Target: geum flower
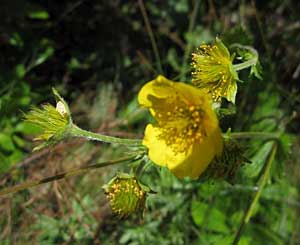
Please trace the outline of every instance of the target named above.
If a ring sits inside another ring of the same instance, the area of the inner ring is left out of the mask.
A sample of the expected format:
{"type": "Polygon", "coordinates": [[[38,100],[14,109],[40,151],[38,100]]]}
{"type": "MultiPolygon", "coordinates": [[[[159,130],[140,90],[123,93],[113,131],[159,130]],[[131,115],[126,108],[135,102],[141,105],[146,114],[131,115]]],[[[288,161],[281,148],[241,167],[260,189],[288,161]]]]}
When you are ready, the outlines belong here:
{"type": "Polygon", "coordinates": [[[194,70],[192,73],[192,82],[198,87],[206,90],[212,97],[214,102],[220,102],[222,97],[226,98],[229,102],[235,103],[235,99],[237,91],[237,86],[236,82],[238,79],[238,75],[233,66],[229,51],[220,39],[216,38],[215,44],[213,45],[202,44],[192,55],[192,66],[194,70]]]}
{"type": "Polygon", "coordinates": [[[152,124],[148,124],[146,128],[143,143],[148,149],[148,156],[154,163],[161,166],[165,166],[173,172],[177,177],[182,178],[187,176],[193,179],[197,179],[206,168],[216,155],[221,155],[223,147],[223,141],[217,118],[212,108],[210,96],[204,93],[196,87],[179,82],[173,82],[160,75],[156,79],[145,84],[139,93],[138,98],[140,105],[149,109],[156,122],[152,124]]]}

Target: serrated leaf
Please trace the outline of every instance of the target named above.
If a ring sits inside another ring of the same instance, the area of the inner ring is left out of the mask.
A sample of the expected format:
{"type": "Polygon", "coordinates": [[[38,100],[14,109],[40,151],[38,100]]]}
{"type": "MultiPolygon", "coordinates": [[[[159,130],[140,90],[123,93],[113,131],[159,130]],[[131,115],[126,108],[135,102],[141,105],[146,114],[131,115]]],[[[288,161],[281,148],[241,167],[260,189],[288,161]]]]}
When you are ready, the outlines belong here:
{"type": "Polygon", "coordinates": [[[225,214],[215,207],[213,207],[205,203],[198,201],[193,201],[191,210],[193,219],[195,223],[196,224],[204,229],[206,229],[217,232],[227,233],[229,232],[229,228],[227,226],[225,222],[226,218],[225,214]]]}
{"type": "Polygon", "coordinates": [[[252,178],[258,176],[258,175],[263,167],[266,159],[270,152],[272,148],[274,143],[272,142],[267,142],[262,146],[250,160],[251,160],[251,164],[244,166],[244,173],[247,177],[252,178]]]}

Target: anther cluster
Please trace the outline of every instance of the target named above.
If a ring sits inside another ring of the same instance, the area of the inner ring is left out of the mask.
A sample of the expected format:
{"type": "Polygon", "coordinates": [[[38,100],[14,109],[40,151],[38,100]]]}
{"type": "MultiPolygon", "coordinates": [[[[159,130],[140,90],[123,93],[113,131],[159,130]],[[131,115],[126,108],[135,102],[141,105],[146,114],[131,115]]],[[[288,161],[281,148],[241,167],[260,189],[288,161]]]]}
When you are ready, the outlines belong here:
{"type": "Polygon", "coordinates": [[[144,209],[146,197],[147,193],[141,187],[135,177],[124,177],[116,176],[105,188],[105,193],[110,203],[113,212],[117,214],[120,217],[126,217],[131,214],[138,211],[142,211],[144,209]]]}
{"type": "Polygon", "coordinates": [[[170,100],[170,106],[166,107],[172,109],[172,111],[158,110],[159,112],[155,115],[159,126],[162,130],[160,136],[163,140],[177,152],[184,152],[188,150],[191,145],[197,141],[201,142],[206,135],[205,129],[203,125],[203,121],[205,116],[205,112],[201,107],[201,105],[193,105],[190,103],[186,103],[176,96],[175,100],[170,100]]]}

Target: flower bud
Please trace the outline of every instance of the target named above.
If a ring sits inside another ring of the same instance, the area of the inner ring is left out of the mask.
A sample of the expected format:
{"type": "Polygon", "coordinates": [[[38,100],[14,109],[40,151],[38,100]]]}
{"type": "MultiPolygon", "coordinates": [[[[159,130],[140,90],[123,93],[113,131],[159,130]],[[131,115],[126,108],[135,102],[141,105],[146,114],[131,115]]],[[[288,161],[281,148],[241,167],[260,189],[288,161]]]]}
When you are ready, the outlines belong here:
{"type": "Polygon", "coordinates": [[[115,177],[107,184],[103,188],[108,199],[113,212],[121,218],[127,217],[133,213],[139,212],[143,212],[145,208],[145,203],[147,195],[150,191],[148,187],[143,185],[139,182],[135,176],[127,175],[129,174],[120,173],[115,177]]]}

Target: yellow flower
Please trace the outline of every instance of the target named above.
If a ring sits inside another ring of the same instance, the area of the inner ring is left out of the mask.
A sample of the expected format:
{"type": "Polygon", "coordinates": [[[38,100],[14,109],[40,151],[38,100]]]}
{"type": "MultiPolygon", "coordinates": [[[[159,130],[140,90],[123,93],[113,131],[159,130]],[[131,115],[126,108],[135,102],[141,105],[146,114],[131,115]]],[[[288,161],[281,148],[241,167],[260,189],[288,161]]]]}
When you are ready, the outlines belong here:
{"type": "Polygon", "coordinates": [[[158,165],[168,167],[179,179],[187,176],[195,179],[199,177],[216,155],[221,155],[223,147],[223,142],[217,118],[212,108],[209,96],[197,88],[180,82],[173,82],[160,75],[156,79],[145,84],[139,93],[138,100],[141,105],[149,109],[151,113],[156,120],[156,123],[147,125],[144,138],[143,143],[149,150],[148,154],[150,159],[158,165]]]}
{"type": "Polygon", "coordinates": [[[234,69],[232,63],[229,51],[220,39],[216,38],[216,41],[214,45],[210,45],[204,44],[199,47],[196,52],[192,54],[192,67],[195,69],[192,73],[193,79],[193,83],[200,88],[203,88],[211,94],[214,101],[220,102],[222,97],[226,98],[229,102],[235,103],[235,99],[237,91],[237,87],[236,80],[238,80],[238,74],[234,69]]]}

